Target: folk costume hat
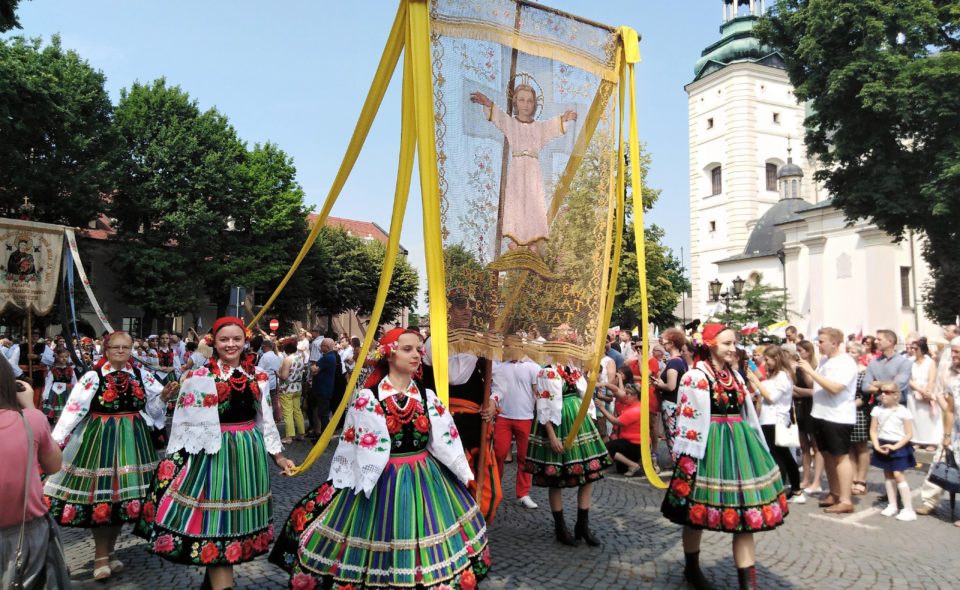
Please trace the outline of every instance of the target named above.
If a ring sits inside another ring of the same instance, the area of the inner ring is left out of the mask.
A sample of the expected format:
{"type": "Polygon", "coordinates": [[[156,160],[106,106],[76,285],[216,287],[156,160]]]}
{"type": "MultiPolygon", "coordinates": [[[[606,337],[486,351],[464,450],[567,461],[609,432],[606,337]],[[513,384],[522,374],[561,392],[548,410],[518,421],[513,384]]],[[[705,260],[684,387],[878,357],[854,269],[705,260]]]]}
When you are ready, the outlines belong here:
{"type": "Polygon", "coordinates": [[[394,328],[383,335],[379,342],[377,349],[378,363],[367,379],[364,384],[364,388],[373,388],[387,374],[389,358],[398,346],[398,340],[401,335],[409,333],[414,334],[422,338],[422,335],[417,330],[406,328],[394,328]]]}
{"type": "Polygon", "coordinates": [[[712,348],[717,346],[716,337],[722,332],[728,329],[724,324],[718,323],[711,323],[704,326],[702,332],[702,342],[707,346],[712,348]]]}

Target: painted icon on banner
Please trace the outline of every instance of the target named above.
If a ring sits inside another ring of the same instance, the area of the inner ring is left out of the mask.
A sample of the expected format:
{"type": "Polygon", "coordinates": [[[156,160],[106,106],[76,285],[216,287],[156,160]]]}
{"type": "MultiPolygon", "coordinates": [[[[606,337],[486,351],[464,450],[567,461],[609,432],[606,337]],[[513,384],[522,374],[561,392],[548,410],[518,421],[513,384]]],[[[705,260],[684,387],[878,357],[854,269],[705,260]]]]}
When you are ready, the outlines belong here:
{"type": "Polygon", "coordinates": [[[52,307],[57,289],[57,283],[62,255],[63,227],[12,220],[1,220],[0,225],[0,246],[5,255],[5,272],[0,273],[0,310],[9,305],[24,309],[29,305],[34,313],[42,315],[52,307]]]}

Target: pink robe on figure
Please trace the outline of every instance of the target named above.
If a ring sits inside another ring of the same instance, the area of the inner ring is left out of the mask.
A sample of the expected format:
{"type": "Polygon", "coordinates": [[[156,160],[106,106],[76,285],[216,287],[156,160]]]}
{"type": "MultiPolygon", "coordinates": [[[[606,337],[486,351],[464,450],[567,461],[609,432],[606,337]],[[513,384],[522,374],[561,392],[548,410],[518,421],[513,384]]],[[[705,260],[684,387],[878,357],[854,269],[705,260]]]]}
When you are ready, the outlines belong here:
{"type": "Polygon", "coordinates": [[[508,165],[504,203],[502,234],[522,247],[548,237],[547,209],[539,160],[539,153],[549,142],[565,133],[565,126],[560,116],[547,121],[524,123],[509,115],[493,105],[484,108],[488,119],[504,134],[509,146],[510,160],[508,165]]]}

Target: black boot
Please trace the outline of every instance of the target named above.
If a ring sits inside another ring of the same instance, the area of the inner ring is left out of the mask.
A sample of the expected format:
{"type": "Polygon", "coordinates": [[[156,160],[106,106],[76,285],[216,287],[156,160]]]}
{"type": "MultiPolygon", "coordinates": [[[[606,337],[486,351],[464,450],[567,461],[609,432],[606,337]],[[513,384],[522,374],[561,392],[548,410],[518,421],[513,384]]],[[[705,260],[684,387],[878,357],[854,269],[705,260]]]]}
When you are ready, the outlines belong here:
{"type": "Polygon", "coordinates": [[[705,577],[702,572],[699,565],[699,559],[700,551],[692,553],[684,553],[685,557],[684,578],[691,586],[697,590],[712,590],[712,586],[705,577]]]}
{"type": "Polygon", "coordinates": [[[578,515],[574,533],[576,541],[583,539],[589,547],[590,546],[597,547],[602,545],[600,541],[593,535],[589,529],[589,509],[578,509],[578,515]]]}
{"type": "Polygon", "coordinates": [[[553,514],[555,522],[555,533],[557,541],[569,546],[574,546],[577,544],[570,532],[565,525],[563,514],[563,510],[559,511],[554,511],[553,514]]]}
{"type": "Polygon", "coordinates": [[[749,566],[749,567],[737,569],[738,575],[739,589],[744,590],[756,590],[757,586],[756,581],[756,575],[755,566],[749,566]]]}
{"type": "Polygon", "coordinates": [[[205,568],[205,574],[201,585],[199,590],[212,590],[212,586],[210,580],[209,574],[209,570],[205,568]]]}

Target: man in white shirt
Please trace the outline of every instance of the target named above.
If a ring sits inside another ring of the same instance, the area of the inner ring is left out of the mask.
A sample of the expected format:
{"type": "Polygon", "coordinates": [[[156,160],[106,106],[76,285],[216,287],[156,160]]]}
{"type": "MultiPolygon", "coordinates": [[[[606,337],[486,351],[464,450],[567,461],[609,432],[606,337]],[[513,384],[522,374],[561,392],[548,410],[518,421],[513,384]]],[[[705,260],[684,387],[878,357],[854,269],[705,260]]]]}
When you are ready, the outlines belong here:
{"type": "Polygon", "coordinates": [[[521,361],[497,362],[493,364],[491,391],[499,406],[499,413],[496,419],[494,430],[494,452],[499,472],[503,478],[505,460],[511,449],[511,442],[516,438],[517,456],[516,495],[521,506],[532,509],[537,508],[537,504],[529,497],[532,475],[526,472],[524,467],[530,433],[535,413],[535,401],[537,376],[541,366],[526,358],[521,361]]]}
{"type": "Polygon", "coordinates": [[[813,408],[811,412],[818,447],[822,454],[831,492],[819,503],[825,512],[833,514],[854,512],[852,496],[853,465],[849,457],[853,427],[856,421],[855,390],[858,377],[858,367],[852,357],[842,352],[843,332],[834,328],[823,328],[818,333],[819,350],[823,358],[815,371],[807,360],[798,360],[798,367],[814,380],[813,408]]]}
{"type": "Polygon", "coordinates": [[[352,359],[354,350],[349,341],[345,336],[340,339],[340,346],[339,353],[341,360],[341,366],[344,374],[348,374],[348,364],[351,368],[353,366],[352,359]]]}
{"type": "Polygon", "coordinates": [[[274,345],[271,340],[265,339],[261,346],[262,355],[257,366],[262,369],[267,373],[271,399],[274,409],[275,419],[279,424],[280,420],[279,399],[277,395],[277,386],[278,388],[277,373],[281,366],[281,360],[274,350],[274,345]]]}

